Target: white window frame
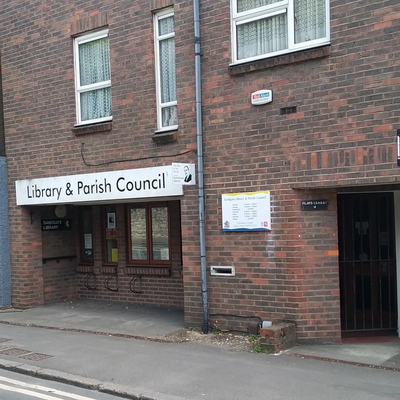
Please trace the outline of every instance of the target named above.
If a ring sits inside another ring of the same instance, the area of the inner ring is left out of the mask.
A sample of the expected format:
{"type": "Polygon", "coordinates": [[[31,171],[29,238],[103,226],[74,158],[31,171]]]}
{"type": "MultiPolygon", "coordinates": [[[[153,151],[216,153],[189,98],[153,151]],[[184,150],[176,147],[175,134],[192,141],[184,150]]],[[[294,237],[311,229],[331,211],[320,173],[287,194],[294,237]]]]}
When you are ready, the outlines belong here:
{"type": "MultiPolygon", "coordinates": [[[[76,126],[86,125],[96,123],[110,121],[112,120],[112,115],[110,116],[94,119],[82,121],[81,117],[81,113],[80,94],[86,92],[104,88],[111,87],[111,79],[106,81],[98,82],[93,84],[82,86],[80,84],[80,77],[79,54],[79,46],[82,44],[97,40],[102,39],[109,36],[109,29],[103,30],[80,36],[74,38],[74,45],[75,89],[77,121],[76,126]]],[[[111,77],[111,70],[110,75],[111,77]]]]}
{"type": "Polygon", "coordinates": [[[159,20],[173,16],[174,16],[174,10],[169,8],[162,11],[154,14],[153,20],[154,30],[155,61],[156,83],[156,91],[157,113],[157,132],[162,132],[174,130],[178,129],[178,125],[173,125],[165,127],[162,126],[162,109],[174,106],[177,106],[177,100],[164,103],[162,102],[161,97],[162,92],[161,89],[161,75],[160,66],[159,43],[160,41],[175,37],[175,28],[174,32],[159,36],[159,20]]]}
{"type": "Polygon", "coordinates": [[[239,64],[267,58],[320,46],[330,43],[330,0],[325,0],[326,12],[326,37],[296,44],[295,42],[294,23],[294,0],[283,0],[276,3],[249,10],[239,13],[237,11],[237,0],[231,0],[231,30],[232,52],[232,64],[239,64]],[[237,26],[239,25],[285,13],[287,14],[287,22],[288,30],[287,34],[288,40],[288,48],[283,50],[273,52],[256,56],[238,60],[237,57],[237,26]]]}

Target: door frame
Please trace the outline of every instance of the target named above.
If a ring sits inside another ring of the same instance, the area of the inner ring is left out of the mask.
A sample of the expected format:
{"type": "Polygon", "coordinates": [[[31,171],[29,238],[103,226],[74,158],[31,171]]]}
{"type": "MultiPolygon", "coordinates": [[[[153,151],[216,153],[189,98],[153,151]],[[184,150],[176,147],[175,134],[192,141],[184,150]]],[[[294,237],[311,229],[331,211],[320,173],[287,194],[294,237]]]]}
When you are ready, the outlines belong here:
{"type": "MultiPolygon", "coordinates": [[[[397,335],[400,339],[400,190],[382,190],[376,191],[370,190],[372,191],[357,191],[343,192],[339,191],[335,194],[338,196],[348,194],[367,194],[380,193],[384,192],[388,193],[393,192],[393,200],[394,222],[395,247],[396,267],[396,280],[397,302],[397,335]]],[[[338,231],[338,241],[340,240],[340,236],[338,231]]],[[[339,213],[336,214],[339,215],[339,213]]],[[[339,264],[339,258],[338,261],[339,264]]]]}
{"type": "Polygon", "coordinates": [[[397,334],[400,339],[400,191],[394,191],[394,203],[395,225],[395,238],[396,250],[397,284],[397,294],[398,316],[398,323],[397,334]]]}

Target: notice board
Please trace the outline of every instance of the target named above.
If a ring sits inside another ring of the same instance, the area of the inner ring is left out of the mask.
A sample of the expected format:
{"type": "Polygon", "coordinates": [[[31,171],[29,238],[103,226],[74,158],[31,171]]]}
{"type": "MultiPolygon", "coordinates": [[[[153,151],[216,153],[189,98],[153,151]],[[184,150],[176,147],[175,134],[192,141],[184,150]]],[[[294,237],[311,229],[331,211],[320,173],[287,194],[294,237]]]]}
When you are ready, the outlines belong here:
{"type": "Polygon", "coordinates": [[[266,231],[271,230],[270,203],[270,191],[261,191],[259,192],[223,194],[222,197],[222,227],[223,231],[266,231]]]}

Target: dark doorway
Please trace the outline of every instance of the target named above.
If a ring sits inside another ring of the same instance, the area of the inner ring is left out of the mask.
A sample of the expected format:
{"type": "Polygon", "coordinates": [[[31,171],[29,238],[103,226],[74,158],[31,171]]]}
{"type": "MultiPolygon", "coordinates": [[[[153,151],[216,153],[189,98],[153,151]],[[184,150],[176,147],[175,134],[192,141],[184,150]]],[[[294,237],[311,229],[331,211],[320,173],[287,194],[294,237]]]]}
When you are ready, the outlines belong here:
{"type": "Polygon", "coordinates": [[[349,331],[384,330],[397,328],[397,300],[394,217],[393,193],[377,193],[375,194],[346,194],[338,196],[339,261],[340,275],[341,313],[342,331],[349,331]]]}

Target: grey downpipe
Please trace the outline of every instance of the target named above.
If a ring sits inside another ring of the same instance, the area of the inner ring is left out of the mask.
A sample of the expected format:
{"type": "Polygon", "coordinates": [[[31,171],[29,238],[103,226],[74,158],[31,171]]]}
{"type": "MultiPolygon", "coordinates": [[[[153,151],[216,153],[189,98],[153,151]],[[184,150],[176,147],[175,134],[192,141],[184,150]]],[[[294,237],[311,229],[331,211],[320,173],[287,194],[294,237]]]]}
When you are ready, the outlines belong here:
{"type": "Polygon", "coordinates": [[[204,184],[203,161],[203,137],[202,114],[202,102],[201,79],[201,44],[200,25],[199,4],[199,0],[193,0],[194,14],[195,56],[196,108],[197,140],[198,191],[199,193],[199,219],[200,241],[201,281],[203,317],[202,333],[207,334],[209,330],[208,311],[207,280],[206,267],[205,227],[205,205],[204,184]]]}
{"type": "Polygon", "coordinates": [[[7,169],[5,143],[5,132],[3,108],[2,80],[1,69],[1,57],[0,60],[0,307],[6,307],[11,305],[11,272],[10,249],[9,223],[8,212],[7,169]]]}

